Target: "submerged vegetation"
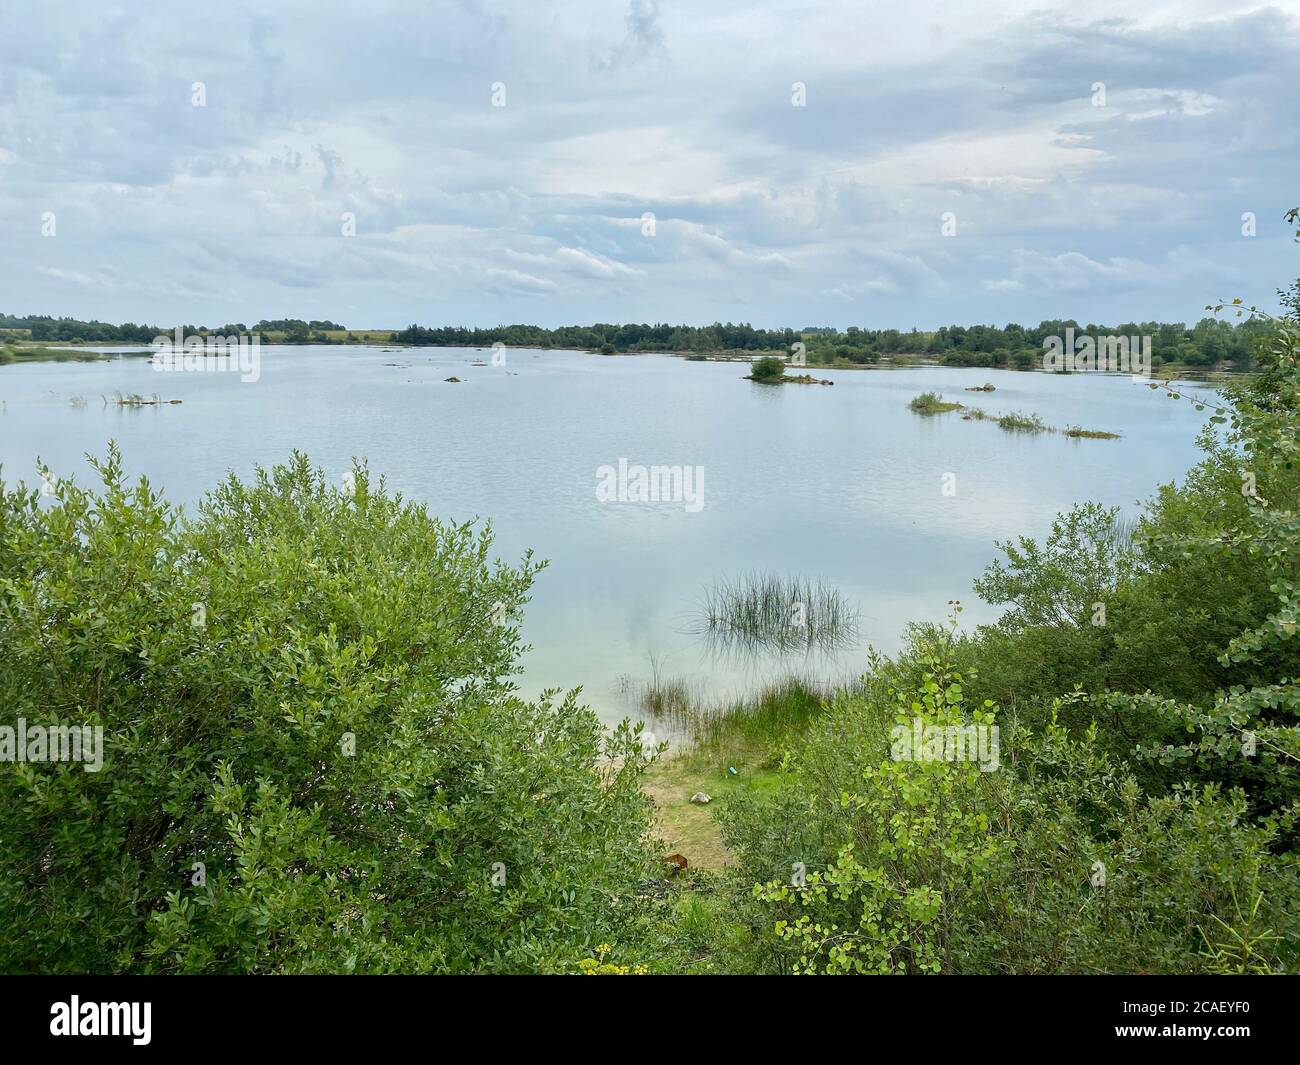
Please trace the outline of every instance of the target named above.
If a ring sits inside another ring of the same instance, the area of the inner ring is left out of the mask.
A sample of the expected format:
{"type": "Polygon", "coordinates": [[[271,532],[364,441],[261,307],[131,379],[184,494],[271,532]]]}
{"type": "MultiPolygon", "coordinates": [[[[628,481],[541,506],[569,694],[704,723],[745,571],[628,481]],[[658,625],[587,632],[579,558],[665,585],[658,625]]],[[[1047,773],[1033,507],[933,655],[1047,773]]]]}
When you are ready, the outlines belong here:
{"type": "Polygon", "coordinates": [[[854,643],[857,637],[858,617],[842,594],[824,582],[802,577],[755,572],[736,579],[721,577],[705,591],[703,601],[690,622],[690,631],[704,637],[708,646],[716,652],[741,654],[833,651],[854,643]]]}
{"type": "Polygon", "coordinates": [[[641,683],[628,676],[620,677],[619,693],[631,701],[631,705],[640,715],[657,723],[664,722],[674,731],[683,730],[692,718],[694,707],[700,704],[703,697],[700,687],[682,679],[666,676],[662,659],[655,655],[650,656],[650,679],[641,683]]]}
{"type": "MultiPolygon", "coordinates": [[[[157,393],[147,396],[137,393],[124,393],[116,391],[111,401],[115,405],[121,407],[136,407],[170,405],[179,405],[182,401],[177,399],[163,400],[157,393]]],[[[108,397],[102,397],[106,406],[110,402],[108,397]]]]}
{"type": "Polygon", "coordinates": [[[1070,425],[1061,430],[1062,434],[1067,437],[1076,438],[1099,439],[1119,439],[1120,435],[1115,433],[1103,431],[1091,430],[1086,430],[1079,426],[1070,425]]]}
{"type": "Polygon", "coordinates": [[[690,704],[678,718],[678,724],[691,739],[679,757],[690,767],[719,774],[738,775],[746,770],[776,770],[788,745],[802,736],[812,721],[824,712],[834,689],[798,676],[790,676],[764,686],[755,696],[714,706],[698,701],[690,704]]]}
{"type": "MultiPolygon", "coordinates": [[[[995,421],[1000,429],[1010,432],[1032,434],[1059,432],[1044,423],[1038,415],[1015,412],[999,415],[994,415],[978,407],[968,408],[960,403],[944,401],[941,394],[933,392],[925,392],[913,398],[909,404],[909,409],[918,414],[931,415],[963,410],[962,421],[995,421]]],[[[1067,437],[1095,439],[1120,439],[1119,434],[1102,431],[1085,430],[1078,426],[1070,426],[1060,432],[1067,437]]],[[[993,386],[983,386],[969,391],[993,391],[993,386]]]]}
{"type": "Polygon", "coordinates": [[[997,423],[1000,429],[1011,432],[1039,433],[1048,431],[1048,428],[1037,415],[1014,412],[997,417],[997,423]]]}

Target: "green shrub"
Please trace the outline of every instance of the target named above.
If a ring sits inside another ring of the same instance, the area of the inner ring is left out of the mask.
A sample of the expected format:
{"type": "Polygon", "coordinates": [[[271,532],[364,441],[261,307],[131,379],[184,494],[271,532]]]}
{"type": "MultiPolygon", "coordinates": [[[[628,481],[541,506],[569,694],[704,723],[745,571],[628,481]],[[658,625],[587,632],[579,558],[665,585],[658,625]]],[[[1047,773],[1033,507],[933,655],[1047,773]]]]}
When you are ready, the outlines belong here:
{"type": "Polygon", "coordinates": [[[751,363],[751,379],[758,381],[770,382],[783,377],[785,370],[785,362],[782,358],[775,356],[764,356],[751,363]]]}
{"type": "Polygon", "coordinates": [[[648,808],[637,783],[645,763],[636,730],[609,733],[572,698],[525,701],[514,695],[509,679],[520,645],[516,623],[538,566],[527,556],[517,568],[489,561],[490,531],[438,522],[356,468],[349,488],[331,488],[301,455],[242,484],[232,476],[186,520],[143,481],[129,486],[111,448],[96,493],[59,481],[51,504],[36,491],[0,485],[0,723],[87,723],[104,729],[104,761],[99,773],[68,763],[0,764],[0,969],[10,972],[196,972],[569,971],[600,942],[616,942],[636,919],[636,885],[648,868],[648,808]]]}
{"type": "MultiPolygon", "coordinates": [[[[851,826],[834,860],[823,870],[796,866],[795,874],[754,887],[755,898],[775,905],[775,935],[797,948],[793,971],[815,973],[934,973],[957,970],[957,904],[1006,852],[1012,841],[991,831],[991,810],[985,798],[984,770],[977,762],[888,757],[865,766],[858,782],[838,797],[851,826]]],[[[909,735],[915,721],[927,728],[992,728],[995,709],[989,706],[966,712],[960,674],[950,673],[937,664],[936,672],[927,674],[922,691],[896,694],[897,725],[909,735]]]]}
{"type": "Polygon", "coordinates": [[[729,844],[737,853],[735,920],[768,937],[768,950],[753,950],[748,962],[759,971],[906,973],[1184,973],[1237,970],[1294,971],[1297,959],[1300,882],[1293,857],[1272,853],[1293,827],[1294,818],[1253,823],[1241,792],[1223,793],[1216,785],[1179,787],[1148,797],[1125,769],[1096,748],[1095,727],[1076,737],[1053,719],[1036,734],[1013,725],[1004,730],[997,770],[983,773],[974,761],[916,761],[891,758],[890,727],[918,717],[928,723],[989,723],[992,709],[967,710],[963,676],[932,656],[918,688],[882,697],[880,678],[843,700],[815,724],[780,793],[729,804],[722,814],[729,844]]]}

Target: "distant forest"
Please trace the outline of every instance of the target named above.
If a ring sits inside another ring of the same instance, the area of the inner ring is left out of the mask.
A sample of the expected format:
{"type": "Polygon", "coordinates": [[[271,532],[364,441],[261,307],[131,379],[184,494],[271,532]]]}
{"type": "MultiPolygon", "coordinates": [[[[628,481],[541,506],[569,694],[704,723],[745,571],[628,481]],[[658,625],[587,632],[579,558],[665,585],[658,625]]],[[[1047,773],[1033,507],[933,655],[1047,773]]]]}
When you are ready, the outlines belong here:
{"type": "Polygon", "coordinates": [[[499,341],[511,346],[591,349],[606,352],[666,351],[706,354],[732,352],[790,352],[793,343],[804,342],[809,364],[872,364],[884,358],[932,358],[951,365],[999,367],[1027,369],[1041,365],[1044,337],[1063,335],[1067,328],[1093,335],[1152,336],[1153,364],[1174,363],[1192,366],[1213,366],[1227,362],[1239,369],[1249,368],[1254,339],[1269,329],[1260,319],[1233,323],[1208,317],[1191,326],[1185,323],[1131,322],[1113,326],[1082,324],[1073,320],[1045,321],[1036,326],[948,325],[933,331],[849,328],[843,332],[825,326],[775,330],[757,329],[747,324],[717,323],[703,327],[661,324],[603,324],[546,329],[522,324],[485,329],[458,327],[427,328],[414,325],[391,335],[394,342],[416,345],[488,346],[499,341]]]}
{"type": "MultiPolygon", "coordinates": [[[[250,327],[238,322],[214,328],[184,325],[185,333],[261,333],[267,342],[304,343],[356,343],[383,340],[407,345],[487,347],[499,342],[510,346],[589,350],[607,353],[659,351],[698,354],[791,352],[794,344],[805,343],[807,362],[814,365],[868,365],[882,360],[935,359],[947,364],[1028,369],[1041,364],[1044,337],[1063,335],[1067,328],[1092,335],[1152,336],[1153,363],[1208,367],[1229,364],[1236,369],[1249,369],[1255,340],[1268,327],[1258,319],[1232,323],[1208,317],[1194,323],[1129,322],[1111,326],[1064,320],[1043,321],[1036,326],[950,325],[932,331],[814,327],[768,330],[741,323],[715,323],[705,326],[630,323],[550,328],[521,324],[484,328],[456,326],[424,327],[413,324],[401,331],[359,330],[354,334],[336,322],[292,319],[262,320],[250,327]]],[[[0,316],[0,331],[26,331],[32,341],[148,343],[170,329],[126,322],[120,325],[66,318],[0,316]]]]}
{"type": "MultiPolygon", "coordinates": [[[[0,313],[0,331],[28,331],[31,341],[52,342],[148,343],[161,334],[171,334],[175,327],[163,327],[129,322],[117,325],[96,320],[84,321],[71,318],[40,316],[18,317],[0,313]]],[[[330,342],[326,332],[346,332],[344,327],[332,321],[284,319],[259,321],[251,328],[243,323],[229,323],[215,329],[191,324],[180,326],[185,334],[208,333],[222,335],[245,333],[281,333],[285,342],[330,342]]]]}

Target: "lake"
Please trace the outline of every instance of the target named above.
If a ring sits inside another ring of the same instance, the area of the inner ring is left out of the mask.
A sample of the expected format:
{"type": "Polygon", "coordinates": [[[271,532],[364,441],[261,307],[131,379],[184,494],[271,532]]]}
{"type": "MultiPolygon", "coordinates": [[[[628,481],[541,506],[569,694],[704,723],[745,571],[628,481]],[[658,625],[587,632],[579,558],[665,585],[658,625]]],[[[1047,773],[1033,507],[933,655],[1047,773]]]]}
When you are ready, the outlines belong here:
{"type": "Polygon", "coordinates": [[[173,501],[190,504],[232,470],[242,477],[302,449],[337,482],[360,456],[395,489],[444,517],[492,519],[498,555],[513,561],[529,546],[551,564],[538,578],[523,630],[533,649],[523,660],[522,690],[582,687],[584,700],[609,722],[636,710],[635,692],[654,677],[682,679],[701,698],[722,700],[790,672],[826,681],[848,680],[865,666],[867,646],[895,650],[907,621],[943,619],[949,599],[962,599],[964,626],[993,619],[995,610],[975,600],[970,583],[996,555],[995,540],[1045,533],[1057,512],[1091,499],[1132,512],[1161,483],[1179,478],[1198,458],[1193,438],[1208,415],[1122,377],[926,367],[860,371],[811,370],[835,386],[751,384],[742,364],[647,355],[603,357],[583,353],[510,349],[499,367],[480,349],[266,346],[256,383],[232,373],[156,372],[147,359],[0,366],[0,463],[5,481],[34,480],[38,454],[58,474],[87,482],[86,452],[102,454],[110,438],[120,443],[128,472],[145,475],[173,501]],[[692,631],[692,618],[713,580],[757,571],[808,576],[839,589],[859,614],[859,640],[840,652],[753,660],[720,657],[692,631]],[[600,500],[599,468],[617,468],[675,466],[702,471],[697,503],[600,500]],[[995,413],[1026,411],[1057,428],[1072,424],[1123,434],[1120,440],[1075,440],[1057,434],[1021,435],[953,413],[923,418],[907,410],[910,398],[929,389],[995,413]],[[110,401],[116,391],[181,399],[182,405],[123,409],[110,401]],[[985,381],[997,386],[991,394],[962,391],[985,381]]]}

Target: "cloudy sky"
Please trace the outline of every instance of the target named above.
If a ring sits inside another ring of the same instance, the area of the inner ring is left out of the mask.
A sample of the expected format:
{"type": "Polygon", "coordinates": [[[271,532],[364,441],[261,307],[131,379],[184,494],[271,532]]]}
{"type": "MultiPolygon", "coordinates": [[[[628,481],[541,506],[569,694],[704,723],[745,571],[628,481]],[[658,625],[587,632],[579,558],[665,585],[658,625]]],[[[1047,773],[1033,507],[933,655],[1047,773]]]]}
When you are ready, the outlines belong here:
{"type": "Polygon", "coordinates": [[[376,0],[338,12],[315,0],[246,4],[6,0],[0,52],[0,312],[211,325],[276,317],[331,318],[355,328],[405,325],[733,320],[768,326],[930,327],[950,322],[1193,320],[1219,295],[1265,299],[1300,270],[1300,253],[1281,217],[1300,201],[1300,0],[1263,5],[1220,0],[1125,2],[758,2],[651,0],[376,0]],[[1242,236],[1243,212],[1256,214],[1258,236],[1242,236]]]}

